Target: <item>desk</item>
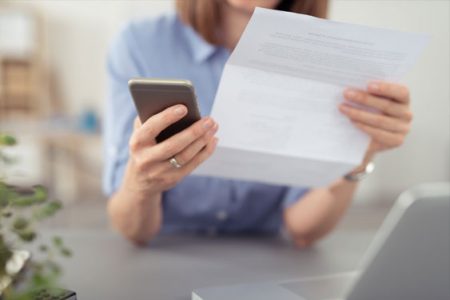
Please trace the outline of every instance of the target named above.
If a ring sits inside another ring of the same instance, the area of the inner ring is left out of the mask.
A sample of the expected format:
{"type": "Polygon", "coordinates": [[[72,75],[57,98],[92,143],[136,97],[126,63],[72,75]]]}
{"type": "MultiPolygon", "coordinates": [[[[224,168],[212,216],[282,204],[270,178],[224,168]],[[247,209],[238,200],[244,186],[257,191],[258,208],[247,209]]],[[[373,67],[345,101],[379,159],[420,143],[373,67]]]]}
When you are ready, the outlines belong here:
{"type": "Polygon", "coordinates": [[[283,239],[271,237],[209,237],[187,236],[164,236],[155,240],[149,248],[141,249],[128,243],[118,235],[105,230],[91,231],[75,231],[71,230],[55,232],[64,237],[66,243],[74,250],[74,257],[64,262],[65,270],[63,281],[66,286],[76,291],[80,300],[128,300],[190,300],[191,292],[194,288],[221,285],[284,280],[350,271],[356,268],[375,231],[367,230],[339,230],[313,248],[306,250],[298,250],[283,239]]]}

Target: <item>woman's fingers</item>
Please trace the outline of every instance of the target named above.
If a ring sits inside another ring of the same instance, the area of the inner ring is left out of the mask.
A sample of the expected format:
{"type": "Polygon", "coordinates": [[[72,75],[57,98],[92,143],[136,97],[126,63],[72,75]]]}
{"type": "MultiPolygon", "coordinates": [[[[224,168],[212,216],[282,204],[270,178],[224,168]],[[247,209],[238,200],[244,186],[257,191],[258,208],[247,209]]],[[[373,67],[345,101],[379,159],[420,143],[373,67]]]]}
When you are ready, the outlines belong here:
{"type": "Polygon", "coordinates": [[[176,168],[170,164],[168,160],[162,162],[158,162],[152,169],[148,174],[148,182],[157,183],[164,190],[168,189],[174,186],[182,179],[189,174],[203,162],[212,155],[216,147],[217,143],[217,138],[212,138],[188,163],[180,168],[176,168]]]}
{"type": "Polygon", "coordinates": [[[207,145],[213,137],[216,132],[217,132],[218,128],[218,124],[216,123],[215,125],[200,138],[199,138],[192,143],[179,153],[174,156],[178,162],[181,166],[185,165],[207,145]]]}
{"type": "Polygon", "coordinates": [[[134,119],[134,130],[135,130],[139,129],[142,125],[142,124],[138,116],[134,119]]]}
{"type": "Polygon", "coordinates": [[[136,150],[144,145],[154,143],[155,138],[165,129],[185,116],[187,112],[186,106],[182,105],[176,105],[170,107],[159,113],[154,115],[151,117],[139,127],[139,122],[135,120],[135,129],[137,129],[130,139],[129,146],[131,151],[136,150]]]}
{"type": "Polygon", "coordinates": [[[344,93],[344,97],[349,101],[364,105],[368,107],[374,108],[378,110],[387,115],[400,118],[409,121],[412,119],[412,114],[410,111],[408,106],[402,103],[395,102],[390,99],[383,98],[370,94],[366,92],[353,89],[347,89],[344,93]]]}
{"type": "Polygon", "coordinates": [[[196,167],[210,156],[216,147],[217,141],[213,136],[217,132],[218,126],[211,118],[204,118],[196,122],[189,127],[160,143],[156,144],[155,139],[158,134],[172,124],[183,118],[186,115],[187,109],[184,105],[177,105],[167,109],[160,113],[149,118],[145,123],[141,124],[139,117],[134,120],[134,131],[129,143],[132,165],[135,171],[140,174],[139,178],[146,184],[156,186],[158,190],[166,190],[176,184],[184,177],[193,171],[196,167]],[[176,169],[170,162],[170,158],[175,157],[182,166],[176,169]]]}
{"type": "Polygon", "coordinates": [[[387,131],[395,133],[399,133],[406,134],[409,130],[409,123],[403,121],[399,119],[371,112],[364,111],[364,110],[352,107],[347,104],[341,104],[339,107],[340,111],[349,117],[353,121],[367,125],[373,127],[387,131]]]}
{"type": "Polygon", "coordinates": [[[182,168],[178,169],[180,171],[181,179],[189,174],[202,163],[212,155],[217,145],[218,139],[216,138],[212,138],[201,151],[200,151],[185,165],[182,168]]]}
{"type": "Polygon", "coordinates": [[[215,149],[217,144],[217,138],[210,138],[208,142],[185,164],[180,168],[176,168],[170,164],[169,160],[159,161],[152,164],[150,168],[144,168],[147,173],[146,180],[149,183],[156,184],[164,190],[168,189],[174,186],[182,179],[189,174],[204,161],[211,156],[215,149]]]}
{"type": "Polygon", "coordinates": [[[175,168],[168,162],[172,157],[176,157],[177,161],[182,165],[187,163],[202,150],[211,139],[213,135],[217,132],[218,126],[210,117],[204,118],[196,122],[186,129],[176,134],[160,143],[145,147],[141,147],[139,151],[135,151],[133,156],[135,164],[143,171],[149,170],[153,173],[151,170],[157,165],[162,165],[162,169],[158,169],[157,173],[166,172],[171,168],[175,168]]]}
{"type": "Polygon", "coordinates": [[[405,86],[397,83],[386,82],[382,81],[373,81],[368,84],[367,88],[368,92],[376,95],[392,99],[398,102],[403,103],[409,103],[410,99],[409,93],[409,89],[405,86]]]}
{"type": "Polygon", "coordinates": [[[355,121],[352,121],[353,124],[360,129],[368,134],[375,141],[381,145],[385,148],[391,148],[400,146],[403,143],[405,136],[404,134],[390,132],[355,121]]]}
{"type": "Polygon", "coordinates": [[[176,134],[164,141],[150,148],[153,153],[153,155],[161,160],[169,159],[174,156],[183,151],[187,146],[191,144],[198,139],[204,136],[208,131],[214,127],[215,123],[211,118],[207,117],[200,120],[193,124],[189,127],[182,131],[176,134]]]}

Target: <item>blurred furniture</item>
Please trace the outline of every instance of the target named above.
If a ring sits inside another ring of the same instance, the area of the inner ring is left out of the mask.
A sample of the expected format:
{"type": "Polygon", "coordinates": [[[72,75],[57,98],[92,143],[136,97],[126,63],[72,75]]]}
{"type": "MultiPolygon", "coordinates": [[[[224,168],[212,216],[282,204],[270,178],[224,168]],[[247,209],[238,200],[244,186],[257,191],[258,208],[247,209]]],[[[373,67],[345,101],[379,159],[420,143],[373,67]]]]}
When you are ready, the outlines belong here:
{"type": "Polygon", "coordinates": [[[117,235],[105,230],[60,230],[46,232],[50,236],[56,234],[64,237],[65,242],[74,252],[74,257],[63,261],[64,271],[63,285],[77,293],[81,299],[124,299],[145,300],[149,299],[168,300],[190,300],[192,289],[211,286],[258,282],[290,280],[294,278],[301,278],[328,275],[355,270],[376,229],[364,230],[354,228],[350,230],[340,227],[336,232],[312,249],[302,250],[297,249],[284,239],[277,237],[220,237],[178,236],[163,236],[156,239],[149,248],[138,248],[117,235]]]}
{"type": "Polygon", "coordinates": [[[65,203],[81,201],[87,199],[95,199],[102,198],[101,191],[102,165],[102,149],[101,136],[98,134],[90,134],[77,131],[64,130],[59,132],[49,132],[42,137],[46,164],[46,184],[51,190],[52,195],[65,203]]]}
{"type": "Polygon", "coordinates": [[[25,9],[11,5],[0,5],[0,119],[13,118],[19,116],[35,118],[45,112],[48,108],[48,103],[46,95],[48,85],[43,66],[44,43],[41,30],[41,23],[38,15],[29,9],[25,9]]]}
{"type": "Polygon", "coordinates": [[[6,169],[8,182],[12,184],[30,186],[28,185],[43,184],[48,188],[51,196],[67,203],[80,201],[84,199],[103,199],[101,191],[101,179],[103,162],[102,149],[102,139],[99,132],[90,133],[79,129],[76,123],[68,117],[58,119],[34,120],[0,120],[0,129],[16,137],[18,141],[17,145],[9,150],[11,155],[17,162],[6,169]]]}

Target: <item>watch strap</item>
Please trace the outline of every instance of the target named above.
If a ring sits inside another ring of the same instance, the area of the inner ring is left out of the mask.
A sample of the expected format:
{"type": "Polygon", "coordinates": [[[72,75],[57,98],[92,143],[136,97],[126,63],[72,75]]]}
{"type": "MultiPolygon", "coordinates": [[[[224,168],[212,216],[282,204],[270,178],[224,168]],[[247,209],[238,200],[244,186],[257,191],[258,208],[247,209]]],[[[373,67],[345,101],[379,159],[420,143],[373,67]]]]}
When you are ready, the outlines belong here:
{"type": "Polygon", "coordinates": [[[361,180],[363,179],[373,172],[375,165],[373,162],[369,162],[363,170],[359,172],[351,172],[344,175],[344,179],[352,182],[356,182],[361,180]]]}

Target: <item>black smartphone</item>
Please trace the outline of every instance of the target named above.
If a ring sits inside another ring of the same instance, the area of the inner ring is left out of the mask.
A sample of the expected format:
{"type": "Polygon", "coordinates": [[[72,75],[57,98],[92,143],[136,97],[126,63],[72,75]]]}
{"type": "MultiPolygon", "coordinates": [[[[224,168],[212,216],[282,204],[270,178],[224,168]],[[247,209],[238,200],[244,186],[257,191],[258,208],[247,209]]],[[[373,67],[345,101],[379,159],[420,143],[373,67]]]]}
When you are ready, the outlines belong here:
{"type": "Polygon", "coordinates": [[[144,123],[147,119],[169,107],[178,104],[182,104],[186,106],[188,110],[187,115],[161,132],[155,139],[158,143],[163,141],[188,127],[201,118],[195,93],[194,88],[191,82],[187,80],[169,79],[137,78],[129,79],[128,85],[141,122],[144,123]]]}

